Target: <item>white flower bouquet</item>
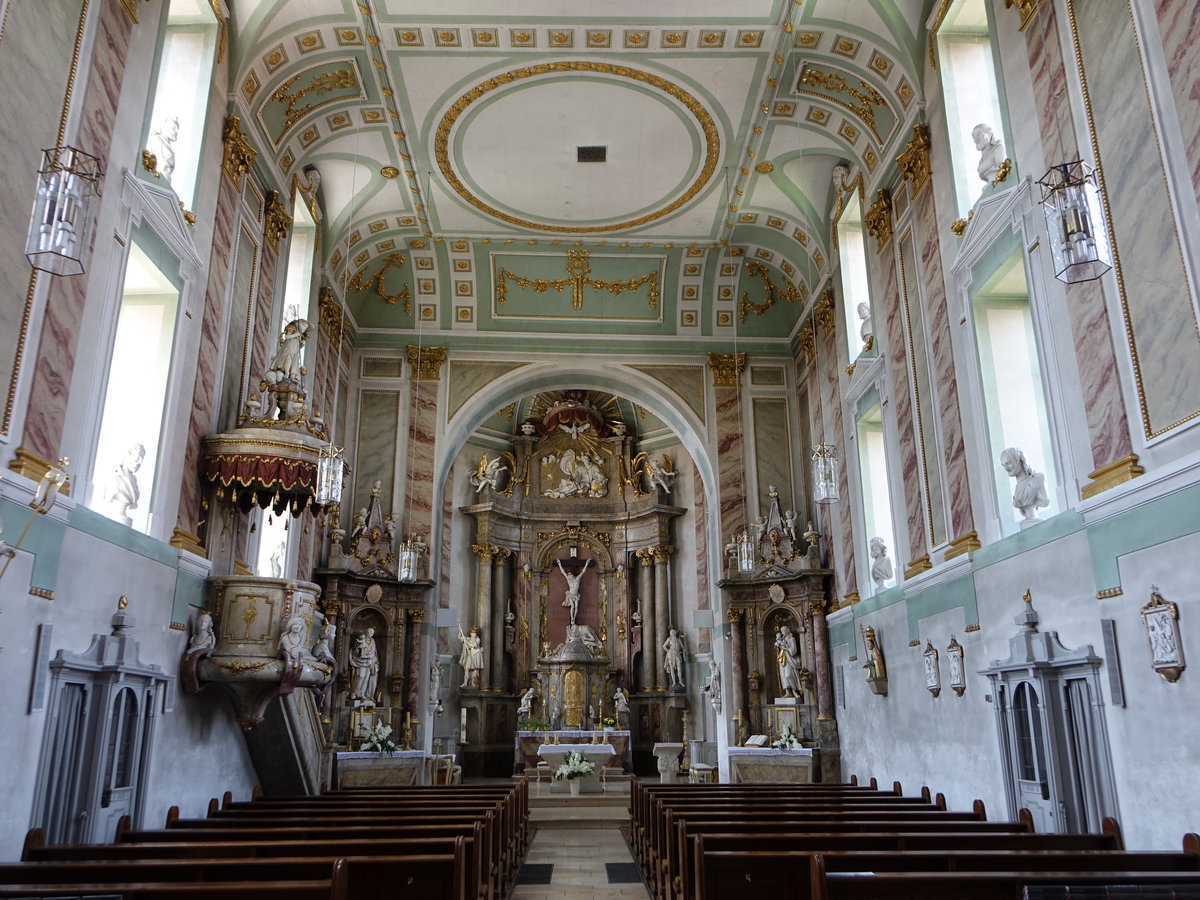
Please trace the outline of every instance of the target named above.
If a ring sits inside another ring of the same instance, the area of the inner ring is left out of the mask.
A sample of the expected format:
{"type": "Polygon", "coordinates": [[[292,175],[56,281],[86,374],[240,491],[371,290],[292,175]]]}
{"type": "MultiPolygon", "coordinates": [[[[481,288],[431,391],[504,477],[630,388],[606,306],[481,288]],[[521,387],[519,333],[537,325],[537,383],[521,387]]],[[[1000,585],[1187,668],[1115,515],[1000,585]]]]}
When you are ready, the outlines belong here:
{"type": "Polygon", "coordinates": [[[392,753],[401,748],[391,739],[392,727],[381,722],[377,722],[365,736],[359,748],[362,752],[392,753]]]}
{"type": "Polygon", "coordinates": [[[580,777],[591,775],[595,772],[595,766],[582,753],[572,752],[567,755],[554,774],[555,780],[570,780],[580,777]]]}
{"type": "Polygon", "coordinates": [[[786,750],[794,750],[802,748],[801,742],[792,730],[790,726],[785,726],[785,729],[780,738],[771,745],[773,749],[786,750]]]}

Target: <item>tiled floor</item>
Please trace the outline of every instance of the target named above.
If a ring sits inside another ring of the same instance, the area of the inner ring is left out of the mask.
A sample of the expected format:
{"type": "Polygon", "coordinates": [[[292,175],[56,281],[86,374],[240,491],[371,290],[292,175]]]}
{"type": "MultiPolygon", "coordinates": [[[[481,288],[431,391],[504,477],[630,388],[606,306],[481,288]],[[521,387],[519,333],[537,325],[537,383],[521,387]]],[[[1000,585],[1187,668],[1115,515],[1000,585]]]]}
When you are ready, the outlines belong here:
{"type": "Polygon", "coordinates": [[[556,827],[556,821],[537,822],[537,831],[525,860],[528,865],[553,865],[549,884],[517,884],[511,900],[583,900],[625,898],[648,900],[649,896],[642,883],[609,883],[610,870],[616,879],[629,876],[627,867],[607,867],[608,863],[632,864],[632,858],[624,837],[618,827],[556,827]]]}

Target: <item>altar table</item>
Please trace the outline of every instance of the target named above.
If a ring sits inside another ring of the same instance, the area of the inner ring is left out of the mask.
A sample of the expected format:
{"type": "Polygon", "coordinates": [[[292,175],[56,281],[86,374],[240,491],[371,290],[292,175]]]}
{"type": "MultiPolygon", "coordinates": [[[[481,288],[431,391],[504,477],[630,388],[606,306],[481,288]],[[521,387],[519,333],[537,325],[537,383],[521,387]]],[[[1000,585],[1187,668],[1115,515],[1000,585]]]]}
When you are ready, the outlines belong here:
{"type": "Polygon", "coordinates": [[[776,783],[811,783],[816,765],[817,750],[810,748],[787,750],[764,748],[732,747],[728,749],[731,783],[759,782],[776,783]]]}
{"type": "Polygon", "coordinates": [[[340,752],[336,754],[337,788],[412,785],[428,784],[428,769],[426,765],[426,755],[422,750],[398,751],[391,753],[363,752],[340,752]]]}
{"type": "MultiPolygon", "coordinates": [[[[576,779],[580,784],[580,793],[601,793],[602,787],[599,777],[599,770],[608,763],[610,757],[614,755],[614,748],[607,744],[558,744],[543,744],[538,749],[538,754],[550,767],[551,777],[569,753],[581,753],[595,766],[595,773],[588,776],[582,776],[576,779]]],[[[569,793],[569,785],[566,779],[551,781],[551,793],[569,793]]]]}

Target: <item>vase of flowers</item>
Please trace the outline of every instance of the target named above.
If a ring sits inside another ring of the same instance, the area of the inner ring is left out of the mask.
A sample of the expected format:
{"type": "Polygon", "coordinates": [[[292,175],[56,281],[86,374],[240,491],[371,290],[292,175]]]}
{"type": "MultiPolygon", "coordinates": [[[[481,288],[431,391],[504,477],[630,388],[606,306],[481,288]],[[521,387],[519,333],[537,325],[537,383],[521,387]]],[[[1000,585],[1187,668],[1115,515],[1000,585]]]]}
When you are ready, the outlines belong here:
{"type": "Polygon", "coordinates": [[[567,755],[553,775],[556,780],[567,779],[572,797],[579,795],[582,777],[594,774],[595,766],[581,752],[572,752],[567,755]]]}
{"type": "Polygon", "coordinates": [[[392,730],[391,726],[377,721],[374,726],[366,733],[362,742],[359,747],[360,752],[375,752],[383,754],[391,754],[398,750],[399,746],[391,738],[392,730]]]}
{"type": "Polygon", "coordinates": [[[615,716],[607,715],[601,718],[602,727],[604,731],[613,731],[617,725],[617,720],[615,716]]]}
{"type": "Polygon", "coordinates": [[[785,729],[780,738],[771,745],[773,749],[786,750],[796,750],[801,748],[802,744],[790,726],[785,726],[785,729]]]}

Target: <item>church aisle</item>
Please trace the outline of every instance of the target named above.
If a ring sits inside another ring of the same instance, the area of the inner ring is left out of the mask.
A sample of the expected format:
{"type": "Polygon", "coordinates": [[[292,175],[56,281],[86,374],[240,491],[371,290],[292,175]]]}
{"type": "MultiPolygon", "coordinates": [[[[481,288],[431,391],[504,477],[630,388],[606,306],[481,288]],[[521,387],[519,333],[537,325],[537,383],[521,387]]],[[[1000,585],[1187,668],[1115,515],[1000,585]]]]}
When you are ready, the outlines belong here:
{"type": "Polygon", "coordinates": [[[537,828],[516,887],[511,900],[581,900],[627,898],[650,900],[620,827],[628,823],[627,810],[611,808],[580,807],[560,806],[549,816],[538,816],[550,810],[533,810],[533,820],[537,828]]]}

